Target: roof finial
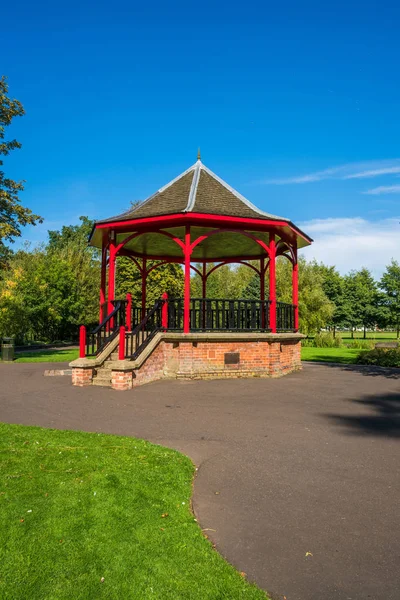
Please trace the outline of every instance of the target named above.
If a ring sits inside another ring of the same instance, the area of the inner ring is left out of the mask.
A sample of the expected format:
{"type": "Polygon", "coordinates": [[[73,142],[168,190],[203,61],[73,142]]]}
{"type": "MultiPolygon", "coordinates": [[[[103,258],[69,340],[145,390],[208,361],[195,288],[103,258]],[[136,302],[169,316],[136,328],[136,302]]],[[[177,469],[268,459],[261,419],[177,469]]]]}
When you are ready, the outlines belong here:
{"type": "Polygon", "coordinates": [[[201,160],[201,157],[200,148],[199,146],[197,156],[197,160],[201,160]]]}

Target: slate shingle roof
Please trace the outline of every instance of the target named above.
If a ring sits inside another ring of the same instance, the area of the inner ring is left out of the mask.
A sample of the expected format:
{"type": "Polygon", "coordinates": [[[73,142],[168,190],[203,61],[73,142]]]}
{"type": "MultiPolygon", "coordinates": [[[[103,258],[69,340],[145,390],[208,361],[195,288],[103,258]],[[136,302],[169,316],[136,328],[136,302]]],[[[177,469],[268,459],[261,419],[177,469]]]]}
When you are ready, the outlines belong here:
{"type": "Polygon", "coordinates": [[[189,212],[271,220],[288,220],[283,217],[279,217],[260,210],[206,167],[199,159],[193,166],[159,190],[139,205],[120,215],[97,222],[103,223],[136,219],[189,212]]]}

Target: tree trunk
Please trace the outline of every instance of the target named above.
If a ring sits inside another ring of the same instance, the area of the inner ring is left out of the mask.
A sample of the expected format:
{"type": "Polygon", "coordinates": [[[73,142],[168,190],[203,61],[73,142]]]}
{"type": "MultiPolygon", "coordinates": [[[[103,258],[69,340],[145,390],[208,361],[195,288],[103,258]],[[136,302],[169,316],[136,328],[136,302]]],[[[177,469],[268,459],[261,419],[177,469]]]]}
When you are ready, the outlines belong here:
{"type": "Polygon", "coordinates": [[[336,326],[333,326],[333,336],[335,339],[336,335],[336,326]]]}
{"type": "Polygon", "coordinates": [[[363,339],[366,339],[366,328],[364,324],[364,328],[363,339]]]}
{"type": "Polygon", "coordinates": [[[351,339],[354,339],[354,328],[352,325],[351,330],[351,339]]]}

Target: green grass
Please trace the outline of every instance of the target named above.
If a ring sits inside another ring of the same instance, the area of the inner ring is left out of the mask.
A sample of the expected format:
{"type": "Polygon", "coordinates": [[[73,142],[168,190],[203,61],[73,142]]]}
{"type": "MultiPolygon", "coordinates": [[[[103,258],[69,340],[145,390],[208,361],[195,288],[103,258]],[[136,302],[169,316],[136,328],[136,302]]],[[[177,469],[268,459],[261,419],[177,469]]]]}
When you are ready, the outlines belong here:
{"type": "Polygon", "coordinates": [[[324,348],[302,347],[301,352],[301,359],[308,361],[336,362],[339,363],[355,363],[357,356],[364,350],[356,349],[350,349],[345,347],[335,348],[324,348]]]}
{"type": "MultiPolygon", "coordinates": [[[[387,341],[396,340],[396,332],[366,332],[366,339],[370,340],[379,341],[387,341]]],[[[345,343],[346,343],[352,340],[350,332],[337,332],[345,343]]],[[[358,331],[354,333],[354,339],[363,339],[363,332],[358,331]]]]}
{"type": "Polygon", "coordinates": [[[265,593],[249,583],[215,551],[203,535],[190,509],[194,468],[190,460],[177,452],[139,440],[131,438],[0,424],[0,599],[5,600],[115,600],[201,600],[266,599],[265,593]]]}
{"type": "Polygon", "coordinates": [[[15,362],[21,363],[32,362],[70,362],[78,358],[79,352],[77,349],[62,349],[60,350],[48,350],[28,351],[24,352],[16,353],[16,357],[15,362]]]}

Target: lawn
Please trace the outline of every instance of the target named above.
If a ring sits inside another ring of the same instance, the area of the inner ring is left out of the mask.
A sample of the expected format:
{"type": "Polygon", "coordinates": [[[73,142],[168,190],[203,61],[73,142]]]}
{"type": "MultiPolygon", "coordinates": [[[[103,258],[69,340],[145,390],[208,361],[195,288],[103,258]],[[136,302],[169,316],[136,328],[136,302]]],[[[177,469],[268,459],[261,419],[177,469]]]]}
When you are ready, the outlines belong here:
{"type": "Polygon", "coordinates": [[[265,593],[249,583],[215,551],[202,533],[190,509],[194,468],[190,460],[177,452],[133,438],[0,424],[0,597],[4,600],[41,600],[48,597],[54,600],[125,600],[136,599],[179,600],[266,599],[265,593]]]}
{"type": "Polygon", "coordinates": [[[302,347],[301,352],[301,359],[307,361],[337,362],[338,363],[354,363],[357,357],[363,350],[357,349],[350,349],[345,347],[335,348],[302,347]]]}
{"type": "Polygon", "coordinates": [[[15,362],[23,363],[28,362],[70,362],[78,358],[79,353],[79,349],[62,349],[58,350],[47,350],[29,351],[16,353],[16,357],[15,362]]]}

